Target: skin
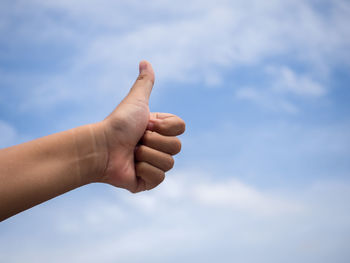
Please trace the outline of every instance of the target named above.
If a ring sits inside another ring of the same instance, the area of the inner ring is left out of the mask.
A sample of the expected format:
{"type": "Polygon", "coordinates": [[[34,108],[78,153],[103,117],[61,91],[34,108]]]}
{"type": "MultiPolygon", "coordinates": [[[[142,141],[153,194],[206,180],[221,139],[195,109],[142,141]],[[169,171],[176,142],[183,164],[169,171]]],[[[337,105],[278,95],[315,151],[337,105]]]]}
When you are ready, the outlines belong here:
{"type": "Polygon", "coordinates": [[[181,143],[177,136],[183,133],[185,129],[185,122],[175,115],[166,113],[150,113],[148,103],[155,79],[154,72],[150,63],[143,60],[139,65],[140,73],[135,83],[126,97],[107,118],[100,122],[79,127],[18,145],[0,150],[0,220],[6,219],[20,212],[71,190],[91,183],[100,182],[126,189],[133,193],[149,190],[160,184],[165,179],[165,173],[173,167],[174,163],[173,155],[177,154],[181,148],[181,143]]]}

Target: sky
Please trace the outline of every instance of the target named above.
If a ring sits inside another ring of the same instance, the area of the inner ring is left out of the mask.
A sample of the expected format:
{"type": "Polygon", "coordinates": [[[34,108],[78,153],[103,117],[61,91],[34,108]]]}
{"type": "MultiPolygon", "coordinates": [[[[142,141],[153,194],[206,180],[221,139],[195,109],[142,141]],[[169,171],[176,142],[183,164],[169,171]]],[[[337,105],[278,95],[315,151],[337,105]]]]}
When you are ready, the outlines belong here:
{"type": "Polygon", "coordinates": [[[156,80],[150,102],[150,111],[175,113],[186,121],[186,133],[181,136],[182,152],[175,157],[175,166],[160,186],[154,190],[134,195],[124,190],[101,184],[90,184],[44,203],[0,223],[0,262],[234,262],[238,263],[263,262],[318,262],[349,262],[350,258],[350,70],[350,2],[345,0],[266,1],[250,0],[177,0],[124,1],[92,0],[83,1],[1,0],[0,5],[0,147],[6,147],[85,124],[97,122],[106,117],[123,98],[136,78],[139,60],[146,59],[154,66],[156,80]]]}

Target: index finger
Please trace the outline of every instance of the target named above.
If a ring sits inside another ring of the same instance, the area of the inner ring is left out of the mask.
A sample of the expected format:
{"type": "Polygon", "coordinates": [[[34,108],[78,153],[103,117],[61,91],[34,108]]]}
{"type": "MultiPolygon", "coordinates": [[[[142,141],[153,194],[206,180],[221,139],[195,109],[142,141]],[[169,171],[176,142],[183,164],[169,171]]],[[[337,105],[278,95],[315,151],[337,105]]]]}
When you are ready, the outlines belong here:
{"type": "Polygon", "coordinates": [[[167,113],[151,113],[150,119],[147,128],[149,130],[154,131],[162,135],[167,136],[177,136],[182,134],[185,130],[185,122],[179,117],[175,115],[167,113]]]}

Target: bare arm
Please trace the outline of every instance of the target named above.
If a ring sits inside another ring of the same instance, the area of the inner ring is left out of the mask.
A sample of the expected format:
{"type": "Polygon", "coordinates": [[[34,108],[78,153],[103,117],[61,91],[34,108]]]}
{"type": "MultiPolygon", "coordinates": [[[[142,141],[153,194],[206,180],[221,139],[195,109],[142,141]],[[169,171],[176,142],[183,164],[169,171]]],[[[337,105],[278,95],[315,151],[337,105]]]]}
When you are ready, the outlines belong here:
{"type": "Polygon", "coordinates": [[[173,164],[172,156],[180,151],[181,145],[179,140],[175,137],[184,131],[185,125],[183,121],[175,115],[162,113],[149,113],[148,101],[154,82],[154,74],[151,65],[145,61],[140,63],[140,74],[128,95],[106,119],[98,123],[84,126],[45,137],[19,145],[0,150],[0,221],[29,208],[73,189],[94,182],[102,182],[126,189],[132,192],[138,192],[151,189],[158,185],[164,178],[165,172],[172,168],[173,164]]]}
{"type": "Polygon", "coordinates": [[[100,164],[105,164],[107,156],[104,148],[103,141],[99,141],[94,135],[95,130],[99,128],[97,124],[79,127],[71,130],[48,136],[29,142],[20,145],[0,150],[0,219],[2,220],[8,217],[42,202],[88,183],[99,174],[103,173],[103,166],[100,164]]]}

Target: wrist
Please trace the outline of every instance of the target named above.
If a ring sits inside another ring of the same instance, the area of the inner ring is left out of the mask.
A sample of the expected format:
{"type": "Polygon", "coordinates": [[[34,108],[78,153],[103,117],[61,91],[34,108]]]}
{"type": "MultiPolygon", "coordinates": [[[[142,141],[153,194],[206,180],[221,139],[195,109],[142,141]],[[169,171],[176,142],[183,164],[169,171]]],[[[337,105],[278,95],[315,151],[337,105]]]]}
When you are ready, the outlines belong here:
{"type": "Polygon", "coordinates": [[[78,175],[81,181],[82,185],[97,182],[104,172],[108,161],[108,153],[106,145],[106,140],[103,125],[100,121],[99,123],[90,124],[73,129],[75,138],[76,145],[77,159],[77,169],[78,175]]]}

